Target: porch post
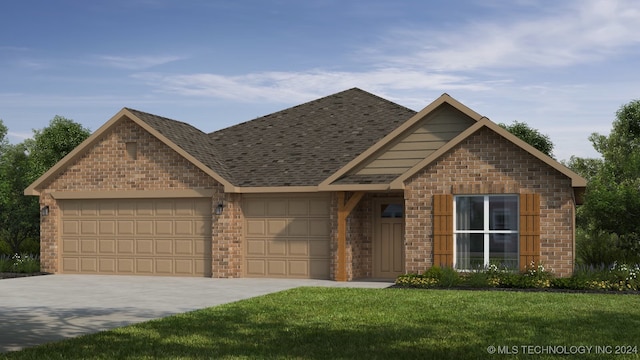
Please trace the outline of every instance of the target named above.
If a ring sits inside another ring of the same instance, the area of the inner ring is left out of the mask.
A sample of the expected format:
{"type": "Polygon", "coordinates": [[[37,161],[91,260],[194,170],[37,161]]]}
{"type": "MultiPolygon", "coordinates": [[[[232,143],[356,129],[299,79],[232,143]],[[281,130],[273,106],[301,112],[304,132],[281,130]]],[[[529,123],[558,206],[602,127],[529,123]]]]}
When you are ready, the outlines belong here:
{"type": "Polygon", "coordinates": [[[364,192],[360,191],[353,194],[345,204],[345,192],[338,192],[338,216],[337,218],[338,222],[337,226],[338,246],[337,253],[338,257],[337,262],[336,277],[336,281],[347,281],[346,260],[346,222],[347,218],[352,211],[362,198],[364,196],[364,192]]]}

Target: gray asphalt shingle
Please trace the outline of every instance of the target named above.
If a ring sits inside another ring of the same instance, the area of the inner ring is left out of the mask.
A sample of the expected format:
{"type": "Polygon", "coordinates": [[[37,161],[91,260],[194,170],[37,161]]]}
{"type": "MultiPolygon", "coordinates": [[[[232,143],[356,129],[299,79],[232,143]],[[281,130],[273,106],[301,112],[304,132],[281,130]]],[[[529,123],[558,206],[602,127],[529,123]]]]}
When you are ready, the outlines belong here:
{"type": "Polygon", "coordinates": [[[272,187],[277,186],[316,186],[414,115],[414,111],[357,88],[354,88],[217,131],[207,135],[188,124],[129,109],[141,119],[236,186],[272,187]]]}

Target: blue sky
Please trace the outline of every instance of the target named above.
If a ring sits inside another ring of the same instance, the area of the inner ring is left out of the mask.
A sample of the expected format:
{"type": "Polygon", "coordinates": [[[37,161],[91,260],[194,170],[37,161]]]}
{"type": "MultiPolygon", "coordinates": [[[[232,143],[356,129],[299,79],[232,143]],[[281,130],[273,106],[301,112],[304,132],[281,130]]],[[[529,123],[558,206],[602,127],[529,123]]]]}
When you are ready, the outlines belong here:
{"type": "Polygon", "coordinates": [[[234,1],[176,0],[7,0],[0,2],[0,117],[9,129],[9,139],[14,143],[32,135],[32,129],[44,128],[56,114],[73,119],[94,131],[125,106],[187,122],[206,132],[212,131],[356,86],[418,111],[445,92],[496,122],[523,121],[551,137],[558,160],[572,156],[597,156],[587,137],[593,132],[608,133],[618,107],[640,96],[640,2],[633,0],[484,0],[470,1],[288,0],[234,1]]]}

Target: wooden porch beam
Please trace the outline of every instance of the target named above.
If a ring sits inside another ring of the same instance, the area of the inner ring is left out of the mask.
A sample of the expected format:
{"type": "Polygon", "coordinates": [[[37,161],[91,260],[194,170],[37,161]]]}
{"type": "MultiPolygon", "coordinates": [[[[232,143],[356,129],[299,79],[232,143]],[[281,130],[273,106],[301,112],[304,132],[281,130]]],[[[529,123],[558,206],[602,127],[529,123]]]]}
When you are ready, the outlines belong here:
{"type": "Polygon", "coordinates": [[[338,222],[337,226],[338,236],[338,254],[336,274],[336,281],[347,281],[346,260],[346,222],[347,218],[363,197],[365,193],[360,191],[353,194],[345,204],[345,199],[346,195],[345,192],[338,192],[338,222]]]}

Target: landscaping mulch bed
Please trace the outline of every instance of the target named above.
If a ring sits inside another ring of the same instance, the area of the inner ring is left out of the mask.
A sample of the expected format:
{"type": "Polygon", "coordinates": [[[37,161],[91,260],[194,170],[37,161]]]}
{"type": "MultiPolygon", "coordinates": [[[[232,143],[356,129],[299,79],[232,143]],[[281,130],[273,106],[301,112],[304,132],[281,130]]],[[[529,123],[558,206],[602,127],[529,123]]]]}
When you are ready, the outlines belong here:
{"type": "Polygon", "coordinates": [[[0,272],[0,279],[8,279],[25,277],[36,276],[47,275],[49,274],[44,272],[30,273],[14,273],[0,272]]]}

